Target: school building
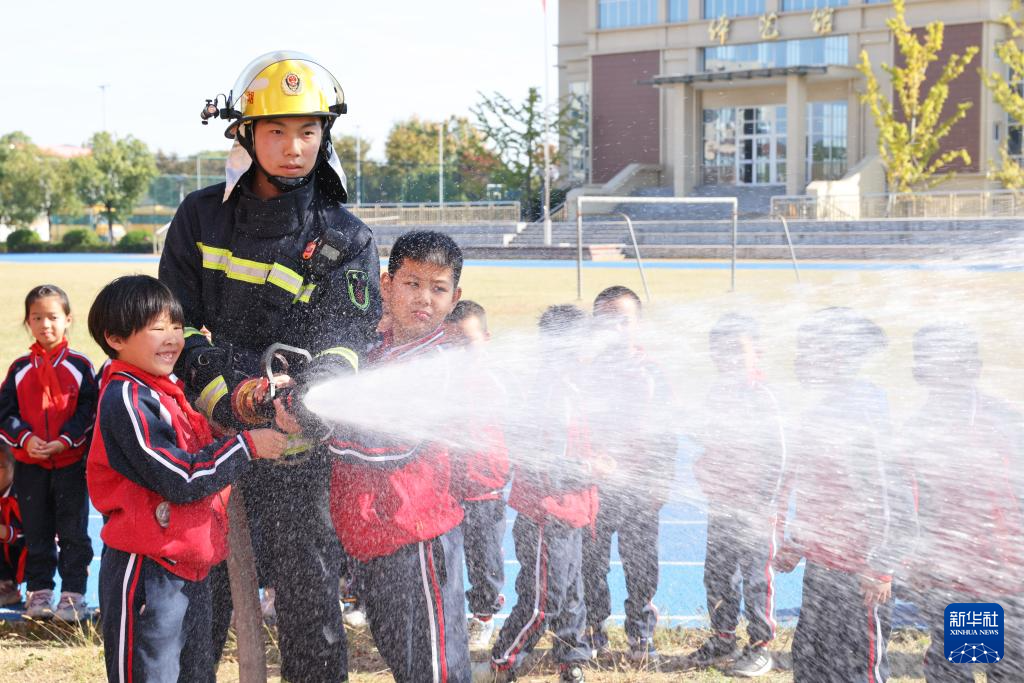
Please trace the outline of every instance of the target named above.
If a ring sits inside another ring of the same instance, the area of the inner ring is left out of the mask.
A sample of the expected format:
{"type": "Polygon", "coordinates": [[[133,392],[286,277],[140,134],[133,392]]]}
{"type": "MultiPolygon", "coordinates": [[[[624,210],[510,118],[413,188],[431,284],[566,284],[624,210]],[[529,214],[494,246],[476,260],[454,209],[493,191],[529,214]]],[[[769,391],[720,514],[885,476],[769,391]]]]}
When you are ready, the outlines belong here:
{"type": "MultiPolygon", "coordinates": [[[[589,194],[657,185],[678,196],[759,191],[775,195],[884,193],[884,180],[877,156],[877,132],[867,106],[859,103],[866,81],[856,68],[861,51],[866,51],[884,89],[892,91],[880,64],[897,61],[897,47],[885,23],[893,14],[892,3],[875,0],[559,0],[559,96],[572,101],[582,124],[575,139],[563,140],[567,153],[563,174],[589,194]]],[[[941,188],[947,190],[995,188],[985,172],[1000,160],[999,148],[1007,145],[1011,154],[1021,155],[1021,128],[994,102],[977,69],[1008,71],[995,54],[995,46],[1009,35],[1001,20],[1010,10],[1010,0],[907,0],[907,22],[915,28],[937,19],[945,23],[944,56],[975,44],[981,49],[963,75],[952,84],[945,111],[951,112],[959,101],[974,102],[965,119],[955,126],[943,147],[964,147],[970,154],[971,164],[957,164],[958,176],[941,188]]],[[[942,56],[927,74],[934,79],[946,61],[942,56]]]]}

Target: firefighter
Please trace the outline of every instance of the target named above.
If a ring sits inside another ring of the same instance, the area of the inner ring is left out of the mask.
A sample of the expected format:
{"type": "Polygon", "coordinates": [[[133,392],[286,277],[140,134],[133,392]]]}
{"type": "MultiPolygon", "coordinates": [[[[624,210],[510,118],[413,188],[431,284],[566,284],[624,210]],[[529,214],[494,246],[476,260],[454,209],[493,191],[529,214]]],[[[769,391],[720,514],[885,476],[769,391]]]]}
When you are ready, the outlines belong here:
{"type": "MultiPolygon", "coordinates": [[[[186,346],[174,371],[185,383],[190,402],[224,432],[269,425],[273,415],[259,409],[269,386],[259,365],[263,351],[276,342],[306,349],[313,355],[307,373],[355,372],[364,353],[375,339],[380,313],[378,250],[370,229],[342,206],[347,200],[344,174],[329,137],[335,119],[346,112],[343,90],[335,78],[306,54],[281,51],[258,56],[243,72],[228,95],[208,100],[201,117],[229,119],[225,135],[234,142],[226,164],[226,181],[188,194],[170,225],[158,275],[181,301],[185,315],[186,346]]],[[[236,487],[244,496],[261,585],[274,588],[283,679],[306,682],[335,682],[347,679],[347,655],[338,592],[341,552],[328,515],[329,464],[323,444],[327,430],[313,417],[295,415],[302,428],[283,464],[256,462],[236,487]]],[[[225,567],[214,572],[215,647],[222,648],[230,617],[230,596],[225,567]]],[[[287,385],[291,381],[283,371],[274,384],[287,385]]]]}

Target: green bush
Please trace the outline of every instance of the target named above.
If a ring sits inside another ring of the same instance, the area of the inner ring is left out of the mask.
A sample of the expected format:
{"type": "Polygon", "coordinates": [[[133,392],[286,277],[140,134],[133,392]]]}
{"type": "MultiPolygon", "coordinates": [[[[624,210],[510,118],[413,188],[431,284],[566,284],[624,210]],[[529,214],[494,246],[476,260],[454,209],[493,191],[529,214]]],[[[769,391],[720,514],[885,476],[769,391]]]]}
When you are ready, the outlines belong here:
{"type": "Polygon", "coordinates": [[[19,229],[9,234],[7,238],[7,250],[12,253],[21,253],[38,252],[44,250],[44,246],[39,236],[35,231],[27,229],[19,229]]]}
{"type": "Polygon", "coordinates": [[[63,237],[61,241],[61,250],[67,252],[83,252],[102,251],[102,246],[99,239],[93,231],[86,229],[74,229],[67,232],[63,237]]]}
{"type": "Polygon", "coordinates": [[[151,253],[153,250],[152,236],[148,231],[142,230],[132,230],[127,232],[117,244],[116,247],[117,251],[128,253],[151,253]]]}

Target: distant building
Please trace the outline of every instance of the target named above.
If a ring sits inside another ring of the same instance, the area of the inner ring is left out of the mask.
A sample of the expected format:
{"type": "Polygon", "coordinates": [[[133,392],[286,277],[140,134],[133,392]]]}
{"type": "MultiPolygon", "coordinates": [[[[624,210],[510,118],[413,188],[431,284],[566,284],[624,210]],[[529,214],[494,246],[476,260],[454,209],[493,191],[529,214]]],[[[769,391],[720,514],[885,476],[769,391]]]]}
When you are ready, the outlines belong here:
{"type": "MultiPolygon", "coordinates": [[[[718,186],[727,194],[737,186],[761,186],[774,194],[799,194],[839,179],[859,193],[885,191],[876,149],[877,135],[869,110],[858,101],[866,83],[855,68],[861,51],[866,50],[884,88],[889,83],[879,64],[895,62],[897,49],[885,23],[893,11],[890,3],[876,0],[559,0],[559,95],[576,95],[579,116],[586,122],[586,134],[567,144],[567,173],[576,184],[601,186],[633,162],[660,167],[659,183],[681,196],[718,186]]],[[[996,58],[995,45],[1009,36],[1000,19],[1010,11],[1010,1],[908,0],[907,21],[918,28],[937,18],[945,23],[944,55],[975,44],[981,48],[974,61],[951,88],[947,111],[963,101],[975,102],[965,119],[955,126],[944,146],[966,147],[972,159],[944,189],[988,187],[984,172],[999,161],[999,148],[1007,143],[1012,154],[1021,155],[1021,129],[994,101],[978,75],[978,68],[1007,70],[996,58]]],[[[946,60],[942,59],[928,74],[933,79],[946,60]]]]}

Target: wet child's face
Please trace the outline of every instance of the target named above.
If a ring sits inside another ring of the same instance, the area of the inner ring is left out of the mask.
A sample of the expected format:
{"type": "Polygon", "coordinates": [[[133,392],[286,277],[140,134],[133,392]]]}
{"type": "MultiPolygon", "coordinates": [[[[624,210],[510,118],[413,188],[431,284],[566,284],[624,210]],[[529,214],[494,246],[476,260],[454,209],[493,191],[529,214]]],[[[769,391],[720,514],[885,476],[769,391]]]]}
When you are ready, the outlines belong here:
{"type": "Polygon", "coordinates": [[[164,312],[150,320],[144,327],[134,332],[128,338],[106,335],[107,343],[116,351],[118,360],[134,365],[143,371],[155,376],[165,376],[173,372],[174,366],[184,347],[183,327],[181,323],[172,321],[168,313],[164,312]]]}
{"type": "Polygon", "coordinates": [[[490,339],[490,334],[481,319],[474,314],[456,322],[446,324],[446,335],[450,336],[453,343],[473,349],[478,350],[485,346],[490,339]]]}
{"type": "Polygon", "coordinates": [[[615,335],[614,344],[631,347],[635,345],[639,328],[640,318],[640,307],[632,297],[623,296],[612,300],[604,302],[597,307],[594,313],[594,322],[600,332],[615,335]]]}
{"type": "Polygon", "coordinates": [[[452,268],[405,258],[394,275],[384,272],[381,279],[381,291],[391,318],[391,330],[396,344],[404,343],[426,335],[439,327],[461,297],[461,289],[455,285],[452,268]]]}

